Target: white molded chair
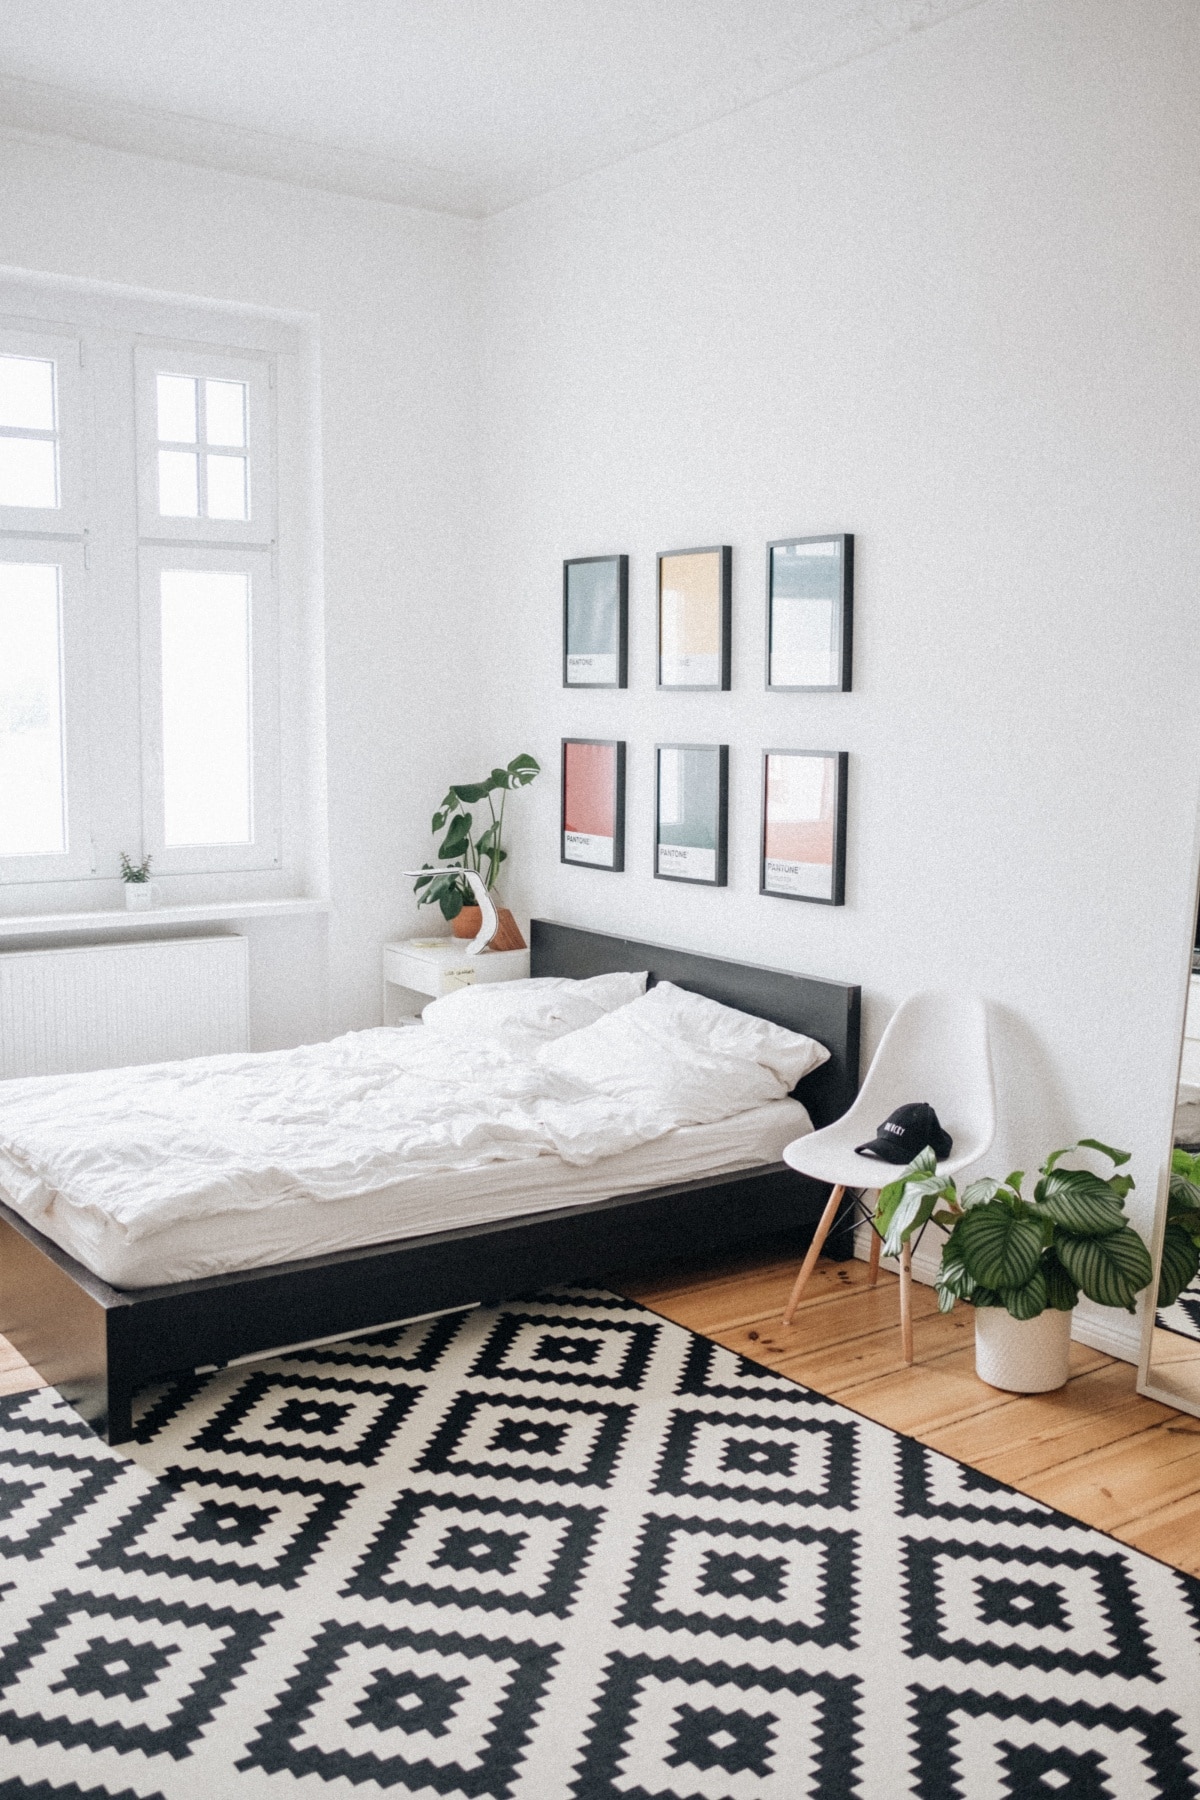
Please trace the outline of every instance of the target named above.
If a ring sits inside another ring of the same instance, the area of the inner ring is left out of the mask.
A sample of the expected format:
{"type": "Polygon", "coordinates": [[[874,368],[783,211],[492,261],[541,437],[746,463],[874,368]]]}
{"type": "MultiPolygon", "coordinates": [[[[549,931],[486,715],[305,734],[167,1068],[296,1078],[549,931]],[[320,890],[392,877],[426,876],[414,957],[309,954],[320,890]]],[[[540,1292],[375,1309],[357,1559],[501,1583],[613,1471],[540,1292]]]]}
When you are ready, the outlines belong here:
{"type": "MultiPolygon", "coordinates": [[[[859,1094],[850,1110],[833,1124],[790,1143],[783,1152],[785,1162],[803,1174],[834,1187],[788,1301],[782,1322],[789,1326],[847,1189],[879,1191],[899,1175],[900,1167],[856,1154],[855,1145],[874,1139],[882,1122],[899,1106],[912,1102],[929,1103],[953,1141],[951,1154],[938,1164],[938,1173],[949,1176],[985,1155],[995,1133],[995,1109],[986,1006],[977,995],[930,991],[908,996],[890,1019],[859,1094]]],[[[905,1363],[913,1361],[911,1302],[911,1247],[905,1244],[900,1272],[901,1323],[905,1363]]],[[[877,1283],[881,1238],[873,1228],[868,1283],[877,1283]]]]}

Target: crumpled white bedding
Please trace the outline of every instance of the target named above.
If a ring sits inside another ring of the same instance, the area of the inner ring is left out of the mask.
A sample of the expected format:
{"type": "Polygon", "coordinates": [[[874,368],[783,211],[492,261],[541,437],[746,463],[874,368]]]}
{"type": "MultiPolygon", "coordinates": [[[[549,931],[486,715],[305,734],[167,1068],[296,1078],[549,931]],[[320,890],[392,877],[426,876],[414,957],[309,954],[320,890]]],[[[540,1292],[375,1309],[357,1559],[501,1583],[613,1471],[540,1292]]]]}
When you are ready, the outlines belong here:
{"type": "MultiPolygon", "coordinates": [[[[554,1066],[538,1052],[506,1047],[503,1036],[478,1040],[409,1028],[380,1028],[278,1053],[223,1056],[65,1077],[18,1080],[0,1085],[0,1183],[21,1213],[36,1225],[49,1208],[100,1215],[129,1242],[203,1213],[235,1216],[304,1200],[343,1200],[380,1191],[403,1174],[551,1157],[581,1168],[683,1127],[719,1121],[783,1096],[789,1084],[778,1072],[755,1061],[692,1043],[685,1055],[656,1055],[654,1037],[639,1031],[643,1065],[635,1094],[625,1079],[632,1050],[622,1042],[622,1079],[611,1093],[579,1071],[554,1066]]],[[[620,1010],[634,1015],[644,1000],[620,1010]]]]}

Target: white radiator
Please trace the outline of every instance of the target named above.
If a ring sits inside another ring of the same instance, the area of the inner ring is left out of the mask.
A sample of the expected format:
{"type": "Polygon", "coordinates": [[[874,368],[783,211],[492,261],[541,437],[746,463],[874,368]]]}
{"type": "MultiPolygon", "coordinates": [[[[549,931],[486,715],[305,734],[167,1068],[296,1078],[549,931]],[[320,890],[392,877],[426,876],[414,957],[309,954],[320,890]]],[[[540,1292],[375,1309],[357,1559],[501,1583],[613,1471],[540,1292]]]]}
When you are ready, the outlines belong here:
{"type": "Polygon", "coordinates": [[[246,1049],[248,1045],[248,940],[237,935],[206,938],[115,943],[70,948],[0,953],[0,1078],[84,1071],[246,1049]]]}

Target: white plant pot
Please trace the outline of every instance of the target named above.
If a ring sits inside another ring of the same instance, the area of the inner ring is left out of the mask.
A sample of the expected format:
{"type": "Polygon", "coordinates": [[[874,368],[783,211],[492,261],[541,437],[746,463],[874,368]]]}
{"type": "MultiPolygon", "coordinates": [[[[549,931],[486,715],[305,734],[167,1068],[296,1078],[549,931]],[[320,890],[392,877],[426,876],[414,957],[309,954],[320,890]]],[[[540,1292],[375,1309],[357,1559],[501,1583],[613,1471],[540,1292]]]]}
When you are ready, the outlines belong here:
{"type": "Polygon", "coordinates": [[[1068,1380],[1072,1313],[1048,1308],[1032,1320],[1016,1320],[1003,1307],[976,1307],[975,1312],[975,1347],[976,1369],[979,1378],[995,1388],[1016,1393],[1043,1393],[1061,1388],[1068,1380]]]}
{"type": "Polygon", "coordinates": [[[154,904],[153,882],[148,881],[139,883],[126,882],[124,888],[126,909],[132,911],[151,910],[154,904]]]}

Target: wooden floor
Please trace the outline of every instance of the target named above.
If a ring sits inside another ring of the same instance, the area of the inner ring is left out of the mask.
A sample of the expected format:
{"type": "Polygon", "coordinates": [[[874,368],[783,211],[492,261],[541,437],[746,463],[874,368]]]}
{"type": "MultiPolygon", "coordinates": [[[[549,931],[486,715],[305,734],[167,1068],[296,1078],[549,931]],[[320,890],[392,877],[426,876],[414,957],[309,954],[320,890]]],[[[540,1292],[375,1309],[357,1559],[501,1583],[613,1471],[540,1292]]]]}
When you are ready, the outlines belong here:
{"type": "MultiPolygon", "coordinates": [[[[906,1369],[900,1351],[897,1280],[884,1272],[875,1290],[866,1287],[866,1264],[820,1261],[790,1330],[779,1321],[798,1261],[793,1255],[753,1258],[719,1268],[681,1267],[651,1279],[615,1279],[611,1285],[659,1313],[883,1423],[980,1469],[1192,1574],[1200,1576],[1200,1420],[1136,1395],[1133,1367],[1074,1343],[1071,1380],[1059,1393],[1027,1398],[1004,1395],[974,1375],[972,1313],[966,1306],[939,1316],[932,1289],[914,1284],[916,1363],[906,1369]]],[[[32,1369],[0,1337],[0,1394],[43,1385],[32,1369]]]]}
{"type": "Polygon", "coordinates": [[[876,1290],[867,1288],[865,1263],[820,1261],[790,1330],[779,1321],[798,1263],[793,1256],[707,1270],[695,1268],[612,1284],[646,1306],[871,1418],[934,1447],[1190,1573],[1200,1576],[1200,1420],[1136,1395],[1134,1367],[1073,1343],[1070,1380],[1064,1390],[1044,1396],[1012,1397],[987,1386],[974,1373],[973,1314],[965,1305],[940,1316],[932,1289],[914,1283],[915,1363],[906,1369],[901,1355],[896,1277],[882,1273],[876,1290]]]}

